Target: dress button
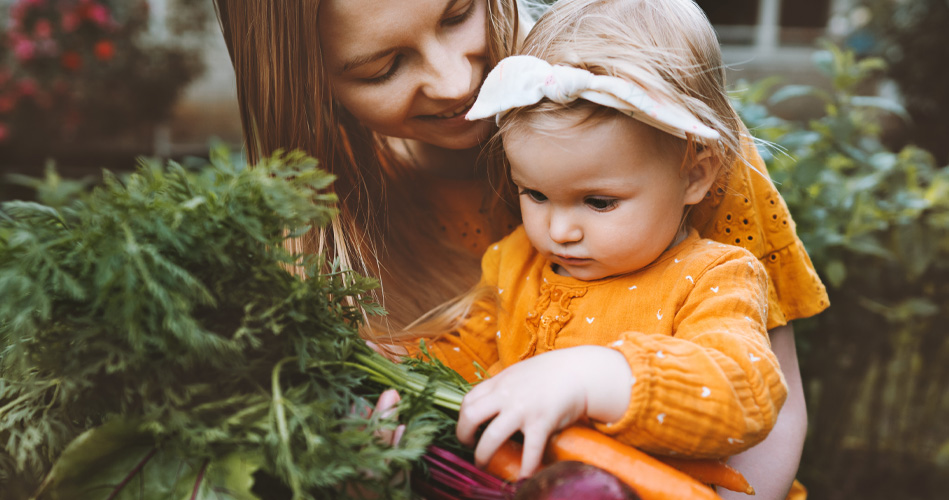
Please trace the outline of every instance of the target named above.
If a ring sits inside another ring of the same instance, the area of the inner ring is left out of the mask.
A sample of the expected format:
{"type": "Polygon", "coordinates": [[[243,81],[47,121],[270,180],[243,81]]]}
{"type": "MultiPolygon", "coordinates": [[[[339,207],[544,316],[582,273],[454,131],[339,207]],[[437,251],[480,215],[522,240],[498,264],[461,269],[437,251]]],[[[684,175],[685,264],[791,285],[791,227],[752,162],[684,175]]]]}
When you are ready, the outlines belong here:
{"type": "Polygon", "coordinates": [[[556,301],[560,299],[562,295],[562,291],[560,290],[555,290],[551,292],[551,299],[556,301]]]}

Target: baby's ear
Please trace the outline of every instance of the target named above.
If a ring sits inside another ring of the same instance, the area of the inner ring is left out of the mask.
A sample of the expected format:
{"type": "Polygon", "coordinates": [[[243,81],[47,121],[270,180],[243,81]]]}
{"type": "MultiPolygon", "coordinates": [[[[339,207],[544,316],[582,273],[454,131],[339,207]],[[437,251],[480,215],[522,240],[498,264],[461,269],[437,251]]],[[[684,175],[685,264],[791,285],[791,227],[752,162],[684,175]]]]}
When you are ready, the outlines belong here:
{"type": "Polygon", "coordinates": [[[688,182],[685,193],[685,203],[688,205],[695,205],[702,201],[716,179],[717,178],[722,166],[718,157],[712,154],[711,149],[705,148],[697,152],[691,166],[684,174],[687,178],[688,182]]]}

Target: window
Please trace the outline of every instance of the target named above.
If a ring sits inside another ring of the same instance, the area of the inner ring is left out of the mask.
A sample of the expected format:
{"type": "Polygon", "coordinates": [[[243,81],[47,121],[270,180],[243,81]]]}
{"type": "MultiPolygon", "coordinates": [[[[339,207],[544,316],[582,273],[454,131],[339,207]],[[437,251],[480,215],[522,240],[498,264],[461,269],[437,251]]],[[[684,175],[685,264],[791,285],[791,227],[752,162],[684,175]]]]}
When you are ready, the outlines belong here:
{"type": "Polygon", "coordinates": [[[737,45],[754,45],[760,48],[771,48],[781,45],[810,45],[819,37],[824,35],[829,18],[832,0],[697,0],[698,5],[703,8],[717,32],[721,43],[737,45]]]}

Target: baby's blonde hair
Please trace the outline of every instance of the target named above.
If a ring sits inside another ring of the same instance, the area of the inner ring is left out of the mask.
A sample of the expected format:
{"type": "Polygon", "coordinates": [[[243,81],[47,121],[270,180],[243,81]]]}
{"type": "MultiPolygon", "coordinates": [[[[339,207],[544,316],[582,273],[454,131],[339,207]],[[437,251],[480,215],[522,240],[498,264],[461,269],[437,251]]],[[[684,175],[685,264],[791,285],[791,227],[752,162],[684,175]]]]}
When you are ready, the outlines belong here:
{"type": "MultiPolygon", "coordinates": [[[[681,148],[685,165],[701,148],[709,150],[719,165],[730,165],[741,152],[741,121],[729,101],[725,88],[725,77],[720,48],[715,34],[703,11],[692,0],[561,0],[540,19],[527,37],[522,53],[540,58],[553,65],[567,65],[587,70],[595,74],[612,76],[633,82],[646,89],[655,100],[679,105],[720,134],[722,140],[712,143],[695,140],[683,140],[664,134],[668,146],[681,148]]],[[[500,138],[528,129],[543,132],[567,128],[581,123],[616,117],[619,112],[580,99],[566,104],[545,100],[535,105],[512,110],[500,120],[500,138]]]]}

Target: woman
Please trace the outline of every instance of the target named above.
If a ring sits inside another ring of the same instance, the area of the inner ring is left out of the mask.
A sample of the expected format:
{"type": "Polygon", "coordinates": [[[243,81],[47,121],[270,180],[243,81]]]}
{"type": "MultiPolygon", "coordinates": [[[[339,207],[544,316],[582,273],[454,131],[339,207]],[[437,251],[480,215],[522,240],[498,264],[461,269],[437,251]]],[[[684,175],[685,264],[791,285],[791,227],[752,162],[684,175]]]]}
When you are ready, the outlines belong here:
{"type": "MultiPolygon", "coordinates": [[[[502,58],[514,52],[526,32],[513,0],[338,0],[278,2],[267,0],[214,0],[236,75],[241,116],[251,163],[279,148],[305,150],[338,178],[333,187],[340,197],[340,214],[332,226],[294,241],[294,250],[335,254],[344,266],[381,278],[380,301],[390,313],[375,330],[396,331],[433,307],[469,288],[479,277],[478,255],[490,244],[517,226],[516,205],[502,202],[507,197],[498,178],[493,181],[480,157],[482,145],[493,131],[490,123],[463,121],[485,75],[502,58]]],[[[815,314],[827,306],[826,296],[797,237],[783,202],[766,179],[743,164],[691,214],[703,236],[747,247],[767,266],[773,290],[768,321],[773,345],[789,385],[789,397],[768,440],[731,460],[756,486],[759,498],[783,499],[795,475],[806,428],[805,409],[790,320],[815,314]]],[[[751,145],[745,153],[760,172],[765,168],[751,145]]]]}

